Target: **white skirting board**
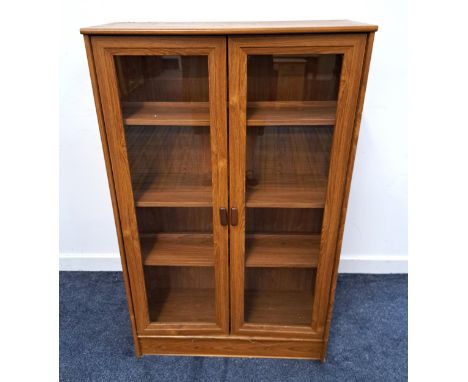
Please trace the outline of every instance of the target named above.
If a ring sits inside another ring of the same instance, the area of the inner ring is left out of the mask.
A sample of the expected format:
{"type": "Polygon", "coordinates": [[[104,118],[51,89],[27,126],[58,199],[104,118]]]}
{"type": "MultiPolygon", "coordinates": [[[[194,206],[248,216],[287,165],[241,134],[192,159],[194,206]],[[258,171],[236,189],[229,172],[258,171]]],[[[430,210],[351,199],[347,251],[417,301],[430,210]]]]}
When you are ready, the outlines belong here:
{"type": "MultiPolygon", "coordinates": [[[[342,254],[340,262],[339,273],[359,273],[382,274],[408,273],[408,257],[405,255],[352,255],[342,254]]],[[[119,255],[114,253],[106,254],[91,254],[61,253],[59,259],[59,269],[62,271],[121,271],[121,264],[119,255]]]]}

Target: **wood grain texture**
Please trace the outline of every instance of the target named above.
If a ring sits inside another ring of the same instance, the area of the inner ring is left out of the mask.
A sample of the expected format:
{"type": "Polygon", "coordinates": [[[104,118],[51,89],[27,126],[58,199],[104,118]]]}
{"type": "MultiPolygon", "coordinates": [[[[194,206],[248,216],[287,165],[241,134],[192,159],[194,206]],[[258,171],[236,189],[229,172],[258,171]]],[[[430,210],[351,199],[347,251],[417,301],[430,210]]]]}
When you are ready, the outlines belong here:
{"type": "Polygon", "coordinates": [[[243,323],[239,329],[239,334],[246,335],[280,338],[321,338],[321,333],[314,332],[311,326],[311,314],[314,301],[314,287],[316,275],[316,268],[296,268],[276,267],[272,268],[262,267],[248,267],[245,271],[245,288],[244,297],[245,305],[244,310],[245,314],[243,323]]]}
{"type": "Polygon", "coordinates": [[[247,126],[288,126],[321,125],[334,125],[335,121],[336,105],[336,101],[269,101],[258,102],[248,102],[247,109],[247,126]]]}
{"type": "Polygon", "coordinates": [[[259,338],[243,336],[228,336],[206,337],[195,336],[189,337],[158,337],[140,336],[139,339],[142,352],[146,354],[182,355],[193,356],[213,356],[246,357],[287,358],[320,359],[322,344],[322,340],[296,340],[290,339],[286,340],[276,339],[259,338]]]}
{"type": "Polygon", "coordinates": [[[151,126],[135,126],[126,128],[125,133],[135,203],[136,207],[209,207],[213,205],[212,190],[212,169],[210,131],[208,127],[166,126],[160,126],[155,128],[151,126]]]}
{"type": "Polygon", "coordinates": [[[341,209],[344,197],[347,172],[347,167],[351,146],[351,142],[361,74],[367,35],[355,35],[353,43],[344,54],[338,103],[335,130],[333,138],[329,175],[324,213],[321,243],[321,252],[317,269],[316,290],[315,301],[313,309],[312,319],[315,331],[324,333],[329,301],[329,293],[332,280],[331,275],[335,259],[337,239],[339,229],[341,209]]]}
{"type": "MultiPolygon", "coordinates": [[[[330,125],[335,124],[336,102],[332,101],[298,101],[266,102],[248,102],[247,121],[248,126],[277,126],[330,125]]],[[[173,125],[194,126],[209,126],[209,110],[208,103],[202,102],[124,102],[122,106],[124,117],[124,123],[129,126],[136,125],[169,126],[173,125]]]]}
{"type": "Polygon", "coordinates": [[[136,125],[167,126],[175,125],[190,126],[209,126],[209,106],[207,102],[125,102],[121,104],[124,117],[124,123],[129,126],[136,125]]]}
{"type": "Polygon", "coordinates": [[[370,33],[367,38],[364,59],[360,81],[358,100],[354,122],[351,149],[349,156],[343,202],[340,220],[340,227],[338,235],[333,270],[325,329],[323,352],[321,356],[321,361],[325,362],[333,309],[334,300],[337,281],[339,262],[344,231],[345,223],[353,170],[358,141],[363,108],[372,52],[374,37],[374,33],[370,33]]]}
{"type": "Polygon", "coordinates": [[[313,290],[316,268],[301,268],[279,267],[270,268],[262,267],[251,267],[245,269],[245,290],[284,291],[297,291],[301,292],[313,290]]]}
{"type": "Polygon", "coordinates": [[[197,187],[192,184],[179,186],[179,188],[171,191],[170,188],[165,188],[158,184],[157,187],[153,187],[143,191],[137,189],[135,190],[136,200],[135,205],[138,207],[208,207],[212,206],[212,188],[205,186],[197,187]]]}
{"type": "Polygon", "coordinates": [[[320,359],[325,360],[347,204],[374,34],[376,26],[349,21],[283,23],[115,24],[83,29],[85,40],[120,248],[136,354],[179,354],[320,359]],[[221,225],[220,208],[237,210],[238,224],[221,225]],[[216,37],[199,37],[204,34],[216,34],[216,37]],[[229,83],[229,104],[227,100],[227,79],[229,83]]]}
{"type": "Polygon", "coordinates": [[[311,315],[313,296],[311,291],[292,291],[252,290],[245,291],[245,320],[247,324],[270,325],[277,325],[281,327],[288,326],[305,326],[304,330],[309,330],[311,315]]]}
{"type": "Polygon", "coordinates": [[[192,334],[196,332],[227,333],[228,327],[227,242],[227,228],[219,225],[219,215],[213,212],[213,240],[215,260],[215,300],[216,324],[202,328],[188,325],[174,327],[170,325],[155,327],[150,320],[137,223],[135,213],[135,204],[124,130],[124,122],[120,107],[119,92],[114,56],[119,55],[131,56],[160,55],[208,55],[210,118],[210,145],[212,169],[212,191],[214,208],[227,205],[227,162],[226,109],[217,105],[221,100],[221,106],[226,103],[225,39],[208,37],[204,38],[151,38],[93,37],[92,42],[101,93],[106,129],[109,138],[110,156],[116,183],[118,204],[122,207],[121,225],[123,230],[124,242],[132,287],[138,334],[159,334],[163,333],[192,334]]]}
{"type": "Polygon", "coordinates": [[[260,136],[257,129],[248,129],[247,136],[247,158],[246,207],[307,208],[324,208],[333,128],[329,126],[315,127],[311,126],[293,127],[281,127],[274,126],[264,128],[260,136]]]}
{"type": "Polygon", "coordinates": [[[99,90],[94,58],[90,37],[85,35],[84,39],[89,69],[99,128],[109,187],[117,236],[119,246],[122,271],[131,325],[133,341],[135,349],[135,355],[139,358],[142,354],[139,342],[137,336],[137,332],[133,298],[132,297],[131,289],[123,241],[123,237],[116,194],[114,179],[111,166],[109,149],[103,113],[101,103],[101,98],[99,90]]]}
{"type": "Polygon", "coordinates": [[[175,234],[170,234],[140,235],[142,255],[144,259],[144,264],[148,266],[214,266],[213,239],[213,234],[175,234]]]}
{"type": "MultiPolygon", "coordinates": [[[[279,326],[273,330],[265,327],[247,328],[244,322],[244,290],[245,244],[245,205],[249,206],[249,189],[261,187],[260,172],[242,158],[255,156],[255,150],[244,149],[249,143],[247,131],[246,111],[247,107],[247,81],[246,64],[248,55],[260,55],[337,54],[343,57],[341,72],[330,165],[322,179],[331,178],[328,183],[323,184],[325,211],[315,289],[314,307],[311,311],[311,325],[308,329],[309,335],[323,335],[326,311],[326,294],[329,290],[329,278],[334,255],[334,235],[337,231],[337,220],[330,215],[335,214],[341,205],[343,186],[346,175],[342,165],[346,160],[349,149],[349,132],[353,129],[349,122],[353,120],[356,98],[356,90],[359,80],[363,54],[363,46],[367,35],[361,34],[353,35],[335,35],[276,37],[233,37],[229,39],[230,88],[230,133],[231,157],[230,187],[231,206],[239,209],[239,225],[231,228],[231,326],[234,333],[243,334],[249,329],[251,334],[287,335],[289,328],[279,326]]],[[[294,144],[289,145],[293,150],[282,150],[284,145],[259,151],[272,155],[276,152],[279,157],[291,152],[295,155],[299,152],[314,152],[313,148],[322,145],[315,145],[306,150],[301,150],[294,144]]],[[[284,173],[297,163],[297,159],[289,158],[283,162],[291,165],[279,167],[285,176],[278,176],[279,182],[262,182],[273,184],[275,189],[284,178],[286,184],[297,184],[284,173]]],[[[253,144],[258,145],[266,134],[266,130],[254,137],[253,144]]],[[[285,187],[282,191],[287,194],[289,188],[285,187]]],[[[268,207],[279,207],[272,202],[268,207]]],[[[270,165],[269,158],[264,161],[270,165]]],[[[283,142],[284,138],[275,140],[283,142]]],[[[271,171],[273,176],[277,171],[271,171]]],[[[290,195],[290,201],[295,199],[290,195]]],[[[303,142],[304,138],[297,141],[303,142]]]]}
{"type": "Polygon", "coordinates": [[[322,229],[323,213],[323,209],[307,208],[302,209],[280,208],[246,208],[246,234],[264,233],[287,234],[320,234],[322,229]]]}
{"type": "Polygon", "coordinates": [[[290,186],[281,188],[277,187],[272,188],[266,187],[258,187],[247,191],[247,196],[246,207],[271,208],[275,207],[280,208],[323,208],[325,204],[325,187],[308,189],[292,185],[290,186]]]}
{"type": "Polygon", "coordinates": [[[146,289],[148,294],[148,305],[150,322],[145,331],[157,335],[193,335],[224,334],[223,329],[217,324],[215,292],[215,275],[216,271],[214,267],[184,266],[145,266],[144,271],[146,289]]]}
{"type": "Polygon", "coordinates": [[[303,268],[316,267],[320,250],[320,239],[319,235],[296,235],[274,234],[251,234],[246,236],[246,267],[282,267],[303,268]]]}
{"type": "Polygon", "coordinates": [[[191,323],[195,322],[200,323],[215,323],[215,306],[214,289],[205,289],[187,288],[185,289],[158,289],[156,293],[152,295],[152,302],[150,306],[150,317],[159,323],[191,323]]]}
{"type": "Polygon", "coordinates": [[[244,278],[245,256],[245,188],[246,165],[245,161],[247,141],[246,124],[247,102],[247,55],[243,51],[238,41],[232,38],[228,38],[229,98],[229,192],[230,206],[238,209],[238,224],[230,227],[230,302],[231,334],[238,334],[244,320],[244,278]]]}
{"type": "Polygon", "coordinates": [[[247,102],[321,102],[337,100],[342,57],[338,54],[297,54],[292,55],[288,54],[274,54],[248,55],[247,68],[249,78],[247,86],[247,102]]]}
{"type": "Polygon", "coordinates": [[[170,207],[148,208],[136,208],[139,231],[142,236],[163,233],[188,233],[213,234],[212,208],[204,207],[197,208],[177,207],[170,207]]]}
{"type": "Polygon", "coordinates": [[[133,296],[138,334],[143,332],[149,320],[145,287],[142,276],[143,272],[135,213],[134,200],[124,134],[122,117],[120,111],[118,90],[114,65],[112,56],[106,49],[104,45],[92,38],[92,43],[101,94],[106,130],[110,149],[110,158],[115,180],[117,192],[117,201],[121,211],[121,223],[123,234],[123,240],[130,277],[131,288],[133,296]]]}
{"type": "Polygon", "coordinates": [[[210,51],[208,58],[209,84],[210,124],[212,172],[213,196],[213,224],[215,267],[215,307],[216,321],[223,333],[229,333],[229,327],[229,257],[228,238],[229,228],[221,224],[219,212],[220,208],[228,208],[229,204],[228,193],[228,134],[227,107],[226,109],[228,91],[227,86],[227,71],[226,62],[227,52],[226,39],[218,38],[215,48],[210,51]]]}
{"type": "Polygon", "coordinates": [[[198,23],[190,22],[176,22],[172,23],[162,22],[129,22],[113,23],[79,29],[82,34],[103,35],[189,35],[193,34],[198,35],[211,34],[215,35],[224,34],[276,34],[317,33],[371,32],[377,30],[377,26],[348,20],[313,20],[309,21],[289,21],[235,22],[202,22],[198,23]]]}
{"type": "Polygon", "coordinates": [[[182,54],[174,55],[120,55],[114,57],[118,79],[120,96],[122,103],[131,102],[191,103],[196,102],[209,102],[208,59],[207,55],[186,55],[182,54]]]}

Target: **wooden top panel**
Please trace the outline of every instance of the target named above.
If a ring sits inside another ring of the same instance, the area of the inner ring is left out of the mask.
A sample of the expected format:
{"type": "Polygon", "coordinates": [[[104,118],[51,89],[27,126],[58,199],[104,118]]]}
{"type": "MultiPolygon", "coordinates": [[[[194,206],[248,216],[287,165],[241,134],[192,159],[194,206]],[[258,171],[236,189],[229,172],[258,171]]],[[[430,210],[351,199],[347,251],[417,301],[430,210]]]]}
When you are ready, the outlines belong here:
{"type": "Polygon", "coordinates": [[[80,30],[82,34],[95,35],[218,35],[267,34],[310,33],[331,33],[354,32],[373,32],[379,28],[375,25],[368,24],[346,20],[312,20],[310,21],[275,21],[253,22],[169,22],[119,22],[84,28],[80,30]]]}

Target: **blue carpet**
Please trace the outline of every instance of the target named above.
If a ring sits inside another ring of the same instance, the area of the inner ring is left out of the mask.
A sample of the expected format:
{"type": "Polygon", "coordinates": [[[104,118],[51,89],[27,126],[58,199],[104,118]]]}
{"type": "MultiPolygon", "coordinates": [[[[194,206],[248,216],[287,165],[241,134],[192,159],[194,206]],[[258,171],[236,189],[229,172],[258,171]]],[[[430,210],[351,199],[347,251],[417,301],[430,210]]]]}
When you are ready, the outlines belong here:
{"type": "Polygon", "coordinates": [[[134,356],[130,325],[121,272],[60,272],[60,381],[173,381],[177,382],[212,381],[272,382],[301,381],[407,381],[407,275],[340,275],[338,284],[329,344],[327,361],[324,365],[315,361],[297,360],[194,357],[148,356],[138,359],[134,356]]]}

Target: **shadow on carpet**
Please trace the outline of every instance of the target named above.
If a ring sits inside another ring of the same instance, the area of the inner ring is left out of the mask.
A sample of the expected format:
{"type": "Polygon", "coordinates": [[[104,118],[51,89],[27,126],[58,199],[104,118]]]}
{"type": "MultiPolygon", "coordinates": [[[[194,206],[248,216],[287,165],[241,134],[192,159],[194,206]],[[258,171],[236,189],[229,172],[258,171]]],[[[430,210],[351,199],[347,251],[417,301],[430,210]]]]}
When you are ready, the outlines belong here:
{"type": "Polygon", "coordinates": [[[345,274],[339,276],[328,350],[327,362],[323,365],[316,361],[298,360],[196,357],[148,356],[137,359],[134,355],[130,324],[121,272],[60,272],[60,381],[171,381],[181,382],[208,381],[253,381],[257,382],[320,381],[407,381],[407,275],[381,275],[345,274]]]}

